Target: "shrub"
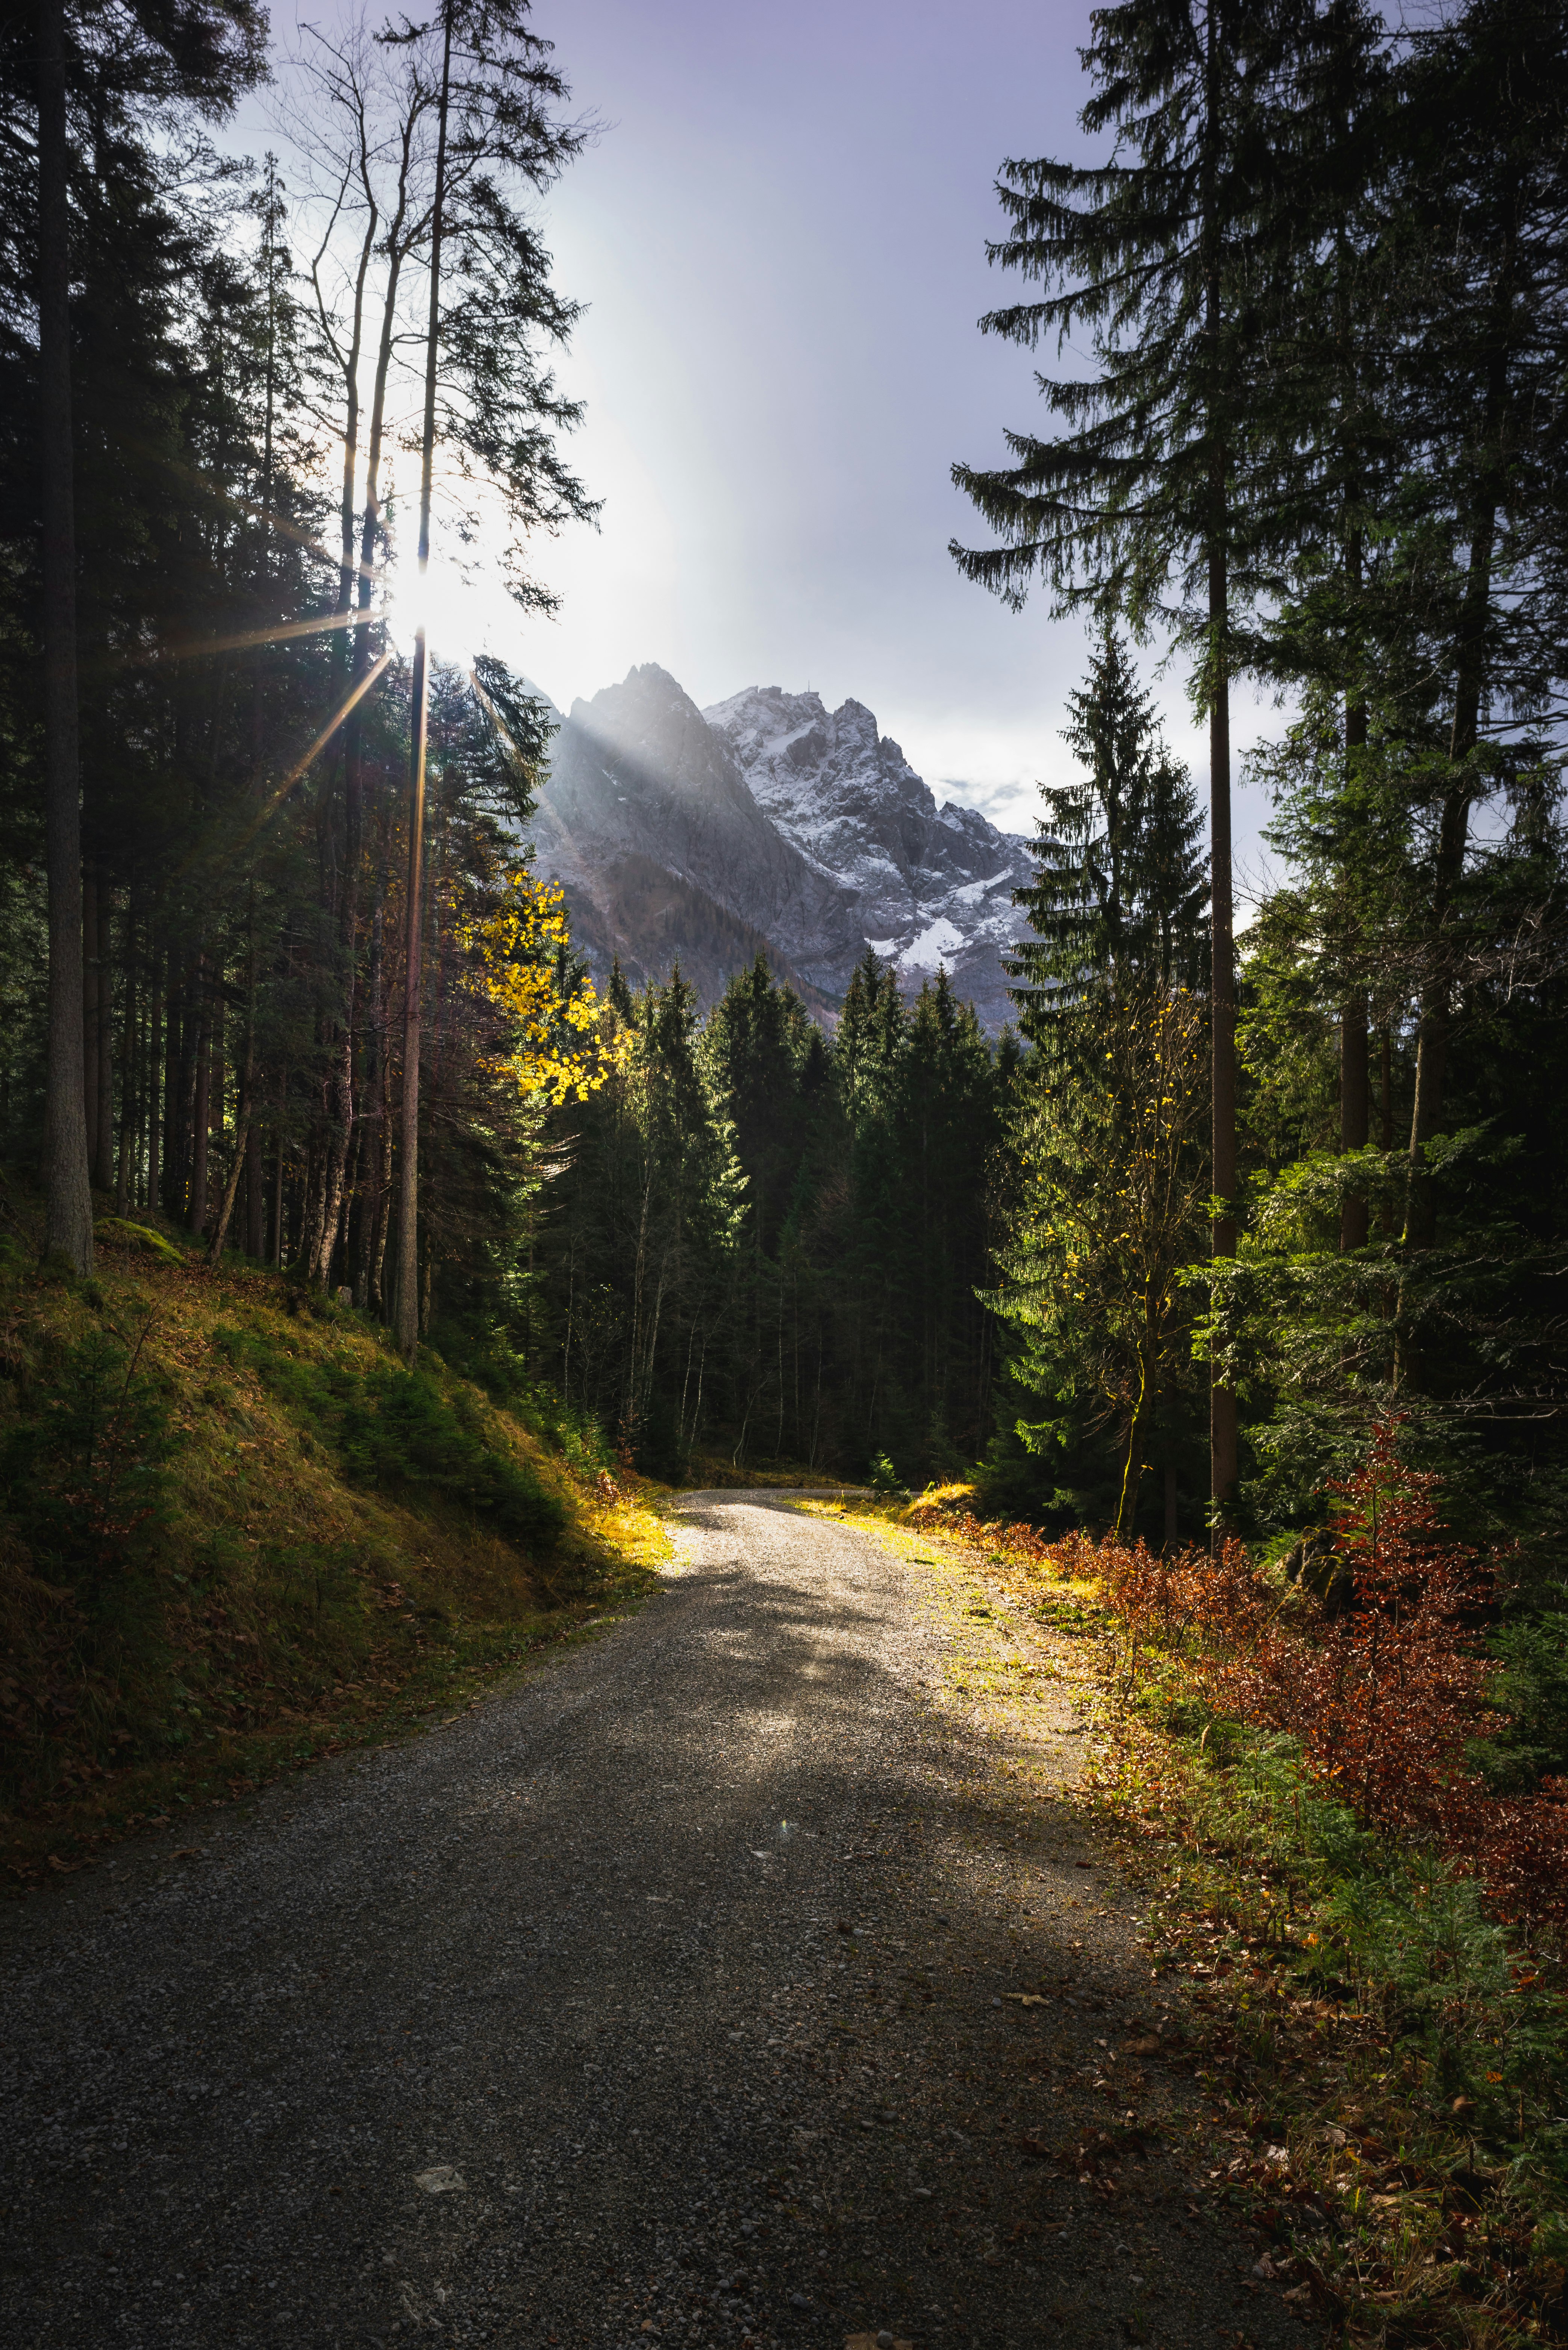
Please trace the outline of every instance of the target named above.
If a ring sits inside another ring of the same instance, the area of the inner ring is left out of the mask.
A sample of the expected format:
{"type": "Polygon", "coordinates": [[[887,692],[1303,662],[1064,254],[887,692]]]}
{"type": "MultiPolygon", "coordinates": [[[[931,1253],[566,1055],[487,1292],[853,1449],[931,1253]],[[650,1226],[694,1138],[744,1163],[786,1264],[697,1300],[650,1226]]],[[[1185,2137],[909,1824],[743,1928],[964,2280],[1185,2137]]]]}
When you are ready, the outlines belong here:
{"type": "Polygon", "coordinates": [[[164,1513],[168,1487],[167,1461],[173,1448],[167,1404],[140,1369],[150,1322],[132,1344],[113,1332],[93,1331],[67,1351],[53,1377],[34,1386],[26,1416],[14,1426],[0,1458],[0,1503],[14,1521],[39,1572],[70,1587],[87,1602],[99,1601],[142,1554],[164,1513]]]}
{"type": "Polygon", "coordinates": [[[1161,1557],[1145,1546],[1073,1535],[1049,1547],[1061,1571],[1098,1578],[1122,1629],[1124,1689],[1130,1694],[1145,1648],[1179,1657],[1192,1683],[1219,1712],[1295,1741],[1307,1773],[1357,1821],[1389,1836],[1446,1852],[1480,1875],[1496,1910],[1561,1917],[1568,1913],[1568,1783],[1547,1776],[1532,1794],[1496,1794],[1482,1762],[1507,1724],[1505,1675],[1480,1636],[1494,1581],[1490,1567],[1448,1533],[1437,1511],[1439,1479],[1400,1460],[1398,1419],[1378,1421],[1361,1466],[1326,1489],[1333,1503],[1325,1559],[1293,1583],[1282,1565],[1259,1565],[1239,1541],[1161,1557]]]}
{"type": "Polygon", "coordinates": [[[214,1336],[231,1360],[244,1363],[307,1424],[314,1439],[335,1449],[348,1477],[360,1485],[396,1493],[439,1495],[471,1512],[520,1548],[546,1548],[555,1543],[566,1523],[565,1507],[495,1436],[487,1409],[476,1395],[461,1388],[450,1396],[429,1374],[386,1362],[363,1369],[348,1355],[323,1359],[291,1353],[259,1336],[230,1326],[214,1336]]]}

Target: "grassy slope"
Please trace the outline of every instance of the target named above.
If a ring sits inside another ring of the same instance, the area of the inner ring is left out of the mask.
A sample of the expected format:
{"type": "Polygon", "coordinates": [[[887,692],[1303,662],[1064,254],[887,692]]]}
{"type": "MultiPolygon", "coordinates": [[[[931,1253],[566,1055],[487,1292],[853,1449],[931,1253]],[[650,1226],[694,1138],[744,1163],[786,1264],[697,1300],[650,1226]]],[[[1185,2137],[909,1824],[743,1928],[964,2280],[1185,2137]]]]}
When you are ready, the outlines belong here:
{"type": "Polygon", "coordinates": [[[13,1886],[79,1863],[96,1840],[179,1807],[228,1797],[327,1751],[396,1732],[639,1590],[667,1547],[649,1494],[572,1468],[539,1437],[427,1355],[417,1391],[407,1384],[384,1333],[365,1316],[329,1306],[314,1313],[277,1276],[229,1263],[213,1274],[177,1248],[102,1229],[96,1278],[83,1284],[40,1273],[24,1244],[0,1262],[0,1459],[6,1465],[0,1538],[0,1855],[13,1886]],[[413,1408],[424,1471],[405,1478],[383,1431],[413,1408]]]}

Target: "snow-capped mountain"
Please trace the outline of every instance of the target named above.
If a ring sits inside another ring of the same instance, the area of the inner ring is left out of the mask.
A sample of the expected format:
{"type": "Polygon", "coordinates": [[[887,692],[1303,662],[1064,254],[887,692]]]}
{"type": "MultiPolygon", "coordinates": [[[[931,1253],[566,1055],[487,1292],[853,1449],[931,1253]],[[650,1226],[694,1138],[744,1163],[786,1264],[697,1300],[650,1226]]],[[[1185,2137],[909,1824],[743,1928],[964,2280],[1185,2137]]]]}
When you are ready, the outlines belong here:
{"type": "Polygon", "coordinates": [[[999,951],[1019,928],[1010,892],[1033,871],[1023,839],[997,829],[975,811],[938,804],[865,707],[851,701],[829,713],[818,696],[753,688],[702,713],[666,671],[650,663],[571,710],[552,747],[550,776],[532,827],[539,870],[564,883],[577,940],[602,972],[617,954],[630,978],[664,977],[677,959],[707,1002],[761,950],[822,1011],[841,998],[854,965],[870,944],[912,992],[942,963],[992,1030],[1010,1014],[999,951]]]}
{"type": "Polygon", "coordinates": [[[998,1027],[1010,1013],[999,951],[1019,933],[1012,890],[1034,877],[1033,864],[1023,838],[1002,832],[975,810],[938,802],[893,739],[880,735],[872,712],[851,699],[830,713],[815,692],[793,694],[772,687],[749,689],[703,712],[710,725],[728,743],[760,808],[818,872],[853,895],[855,922],[879,956],[897,962],[902,981],[915,985],[945,964],[960,994],[973,1001],[988,1026],[998,1027]]]}

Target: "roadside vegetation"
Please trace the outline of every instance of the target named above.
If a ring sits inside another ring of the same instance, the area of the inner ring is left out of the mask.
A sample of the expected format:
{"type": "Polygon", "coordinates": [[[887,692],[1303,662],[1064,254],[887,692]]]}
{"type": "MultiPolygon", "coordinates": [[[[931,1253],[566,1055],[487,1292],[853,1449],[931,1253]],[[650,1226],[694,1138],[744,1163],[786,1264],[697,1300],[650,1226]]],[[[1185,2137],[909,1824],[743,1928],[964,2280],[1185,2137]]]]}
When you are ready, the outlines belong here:
{"type": "MultiPolygon", "coordinates": [[[[1218,1575],[1206,1553],[1161,1558],[1146,1548],[976,1518],[973,1485],[856,1502],[847,1510],[927,1568],[944,1560],[1013,1604],[1006,1615],[971,1597],[948,1672],[967,1704],[1003,1708],[1014,1757],[1038,1749],[1041,1671],[1094,1723],[1094,1754],[1078,1795],[1147,1902],[1146,1940],[1155,1979],[1181,1991],[1163,2047],[1205,2093],[1191,2125],[1210,2189],[1255,2230],[1260,2273],[1338,2342],[1500,2347],[1562,2337],[1568,2329],[1568,1981],[1561,1944],[1563,1807],[1553,1784],[1568,1727],[1560,1685],[1479,1610],[1451,1612],[1457,1560],[1432,1554],[1437,1496],[1386,1451],[1339,1499],[1347,1547],[1371,1555],[1368,1596],[1353,1608],[1343,1587],[1233,1552],[1218,1575]]],[[[1472,1601],[1484,1568],[1463,1560],[1472,1601]]]]}
{"type": "Polygon", "coordinates": [[[223,1801],[326,1753],[431,1720],[548,1645],[636,1598],[667,1547],[638,1481],[611,1467],[597,1439],[543,1398],[493,1398],[427,1349],[412,1373],[372,1319],[262,1269],[230,1262],[214,1273],[158,1228],[104,1219],[90,1281],[38,1269],[26,1203],[11,1193],[0,1247],[0,1495],[5,1531],[0,1555],[0,1839],[13,1887],[78,1864],[96,1838],[210,1801],[223,1801]]]}

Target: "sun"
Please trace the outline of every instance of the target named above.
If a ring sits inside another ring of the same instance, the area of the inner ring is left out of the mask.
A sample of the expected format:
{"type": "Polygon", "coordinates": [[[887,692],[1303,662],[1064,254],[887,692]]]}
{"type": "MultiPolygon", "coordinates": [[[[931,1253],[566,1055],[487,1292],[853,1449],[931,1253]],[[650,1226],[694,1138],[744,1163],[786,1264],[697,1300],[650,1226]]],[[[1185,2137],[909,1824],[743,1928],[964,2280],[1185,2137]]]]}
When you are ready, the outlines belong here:
{"type": "Polygon", "coordinates": [[[499,606],[505,604],[504,591],[464,577],[453,566],[433,561],[422,578],[412,557],[388,569],[385,621],[390,640],[405,657],[412,654],[416,634],[422,622],[431,659],[465,668],[495,632],[499,606]]]}

